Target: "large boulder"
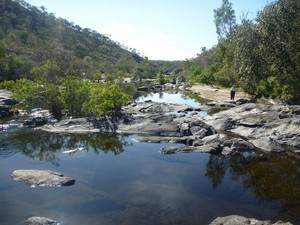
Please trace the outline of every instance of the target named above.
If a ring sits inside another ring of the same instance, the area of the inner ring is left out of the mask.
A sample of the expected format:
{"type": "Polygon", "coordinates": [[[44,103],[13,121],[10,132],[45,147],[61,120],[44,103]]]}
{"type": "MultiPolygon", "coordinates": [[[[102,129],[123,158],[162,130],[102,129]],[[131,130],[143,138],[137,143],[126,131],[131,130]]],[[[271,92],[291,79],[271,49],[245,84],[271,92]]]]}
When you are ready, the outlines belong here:
{"type": "Polygon", "coordinates": [[[32,187],[43,186],[67,186],[72,185],[75,183],[75,179],[68,177],[66,177],[62,174],[58,172],[47,170],[16,170],[12,172],[12,176],[14,180],[24,182],[28,184],[32,187]]]}

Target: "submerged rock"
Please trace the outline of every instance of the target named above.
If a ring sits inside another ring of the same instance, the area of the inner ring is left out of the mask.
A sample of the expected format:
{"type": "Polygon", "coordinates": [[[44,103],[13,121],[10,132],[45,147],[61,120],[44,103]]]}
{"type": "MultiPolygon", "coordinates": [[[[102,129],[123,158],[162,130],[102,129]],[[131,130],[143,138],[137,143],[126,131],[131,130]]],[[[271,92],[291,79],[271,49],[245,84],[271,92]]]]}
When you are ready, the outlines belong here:
{"type": "Polygon", "coordinates": [[[294,225],[290,223],[289,222],[285,223],[281,221],[275,222],[277,223],[272,223],[271,221],[267,220],[263,220],[263,221],[252,218],[247,218],[242,216],[236,215],[232,215],[224,217],[219,217],[217,218],[208,225],[248,225],[246,224],[253,225],[294,225]]]}
{"type": "Polygon", "coordinates": [[[12,172],[12,176],[14,180],[19,181],[25,182],[33,187],[42,186],[67,186],[72,185],[75,183],[75,179],[68,177],[66,177],[62,174],[58,172],[47,170],[16,170],[12,172]]]}
{"type": "Polygon", "coordinates": [[[24,222],[28,225],[59,225],[60,223],[51,219],[43,217],[33,217],[29,218],[24,222]]]}

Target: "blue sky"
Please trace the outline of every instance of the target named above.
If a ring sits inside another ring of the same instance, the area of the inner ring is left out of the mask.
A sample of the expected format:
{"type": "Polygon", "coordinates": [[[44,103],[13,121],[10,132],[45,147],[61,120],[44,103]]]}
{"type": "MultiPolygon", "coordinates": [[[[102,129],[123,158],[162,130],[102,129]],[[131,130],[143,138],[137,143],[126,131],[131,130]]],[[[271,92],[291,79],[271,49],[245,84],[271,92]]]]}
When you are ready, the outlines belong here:
{"type": "MultiPolygon", "coordinates": [[[[44,6],[49,13],[53,13],[58,17],[66,19],[84,28],[89,28],[103,34],[111,35],[112,39],[137,50],[142,54],[152,60],[182,60],[194,57],[200,52],[201,47],[205,47],[210,48],[217,44],[217,38],[215,26],[213,19],[213,10],[221,6],[223,0],[84,0],[24,0],[28,3],[37,7],[44,6]]],[[[272,0],[229,0],[233,5],[237,19],[247,12],[250,19],[256,17],[257,11],[261,10],[272,0]]]]}

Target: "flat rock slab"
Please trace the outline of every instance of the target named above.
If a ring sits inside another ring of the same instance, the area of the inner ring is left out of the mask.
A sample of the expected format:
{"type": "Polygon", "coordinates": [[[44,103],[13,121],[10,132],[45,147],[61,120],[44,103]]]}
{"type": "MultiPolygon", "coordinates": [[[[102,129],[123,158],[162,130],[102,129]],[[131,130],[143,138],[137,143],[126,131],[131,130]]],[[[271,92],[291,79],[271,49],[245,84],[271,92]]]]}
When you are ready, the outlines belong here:
{"type": "Polygon", "coordinates": [[[66,177],[62,174],[58,172],[47,170],[16,170],[12,172],[12,176],[14,180],[24,182],[28,184],[32,187],[43,186],[67,186],[72,185],[75,183],[75,179],[68,177],[66,177]]]}
{"type": "Polygon", "coordinates": [[[281,152],[286,150],[284,149],[289,149],[295,152],[300,149],[300,137],[299,133],[300,129],[300,105],[285,105],[281,104],[273,105],[247,103],[228,110],[217,113],[211,116],[204,117],[203,121],[214,128],[219,131],[229,131],[245,138],[257,147],[264,151],[273,152],[281,152]]]}
{"type": "Polygon", "coordinates": [[[60,223],[51,219],[43,217],[32,217],[30,218],[25,221],[27,225],[59,225],[60,223]]]}

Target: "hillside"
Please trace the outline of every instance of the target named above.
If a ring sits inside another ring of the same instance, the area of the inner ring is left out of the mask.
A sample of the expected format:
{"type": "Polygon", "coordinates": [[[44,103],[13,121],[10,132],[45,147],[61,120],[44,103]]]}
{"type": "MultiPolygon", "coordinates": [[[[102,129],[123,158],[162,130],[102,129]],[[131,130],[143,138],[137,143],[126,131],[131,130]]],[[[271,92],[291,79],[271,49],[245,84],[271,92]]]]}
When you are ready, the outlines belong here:
{"type": "Polygon", "coordinates": [[[138,73],[135,71],[143,71],[144,76],[152,76],[156,75],[158,68],[150,61],[140,56],[135,49],[128,49],[124,46],[112,40],[108,37],[88,28],[83,28],[62,18],[56,18],[53,13],[48,13],[43,7],[38,8],[29,4],[22,0],[0,0],[0,81],[11,79],[16,79],[22,77],[31,78],[37,75],[46,73],[52,79],[63,76],[70,75],[89,77],[98,77],[104,74],[112,74],[124,76],[138,73]]]}

